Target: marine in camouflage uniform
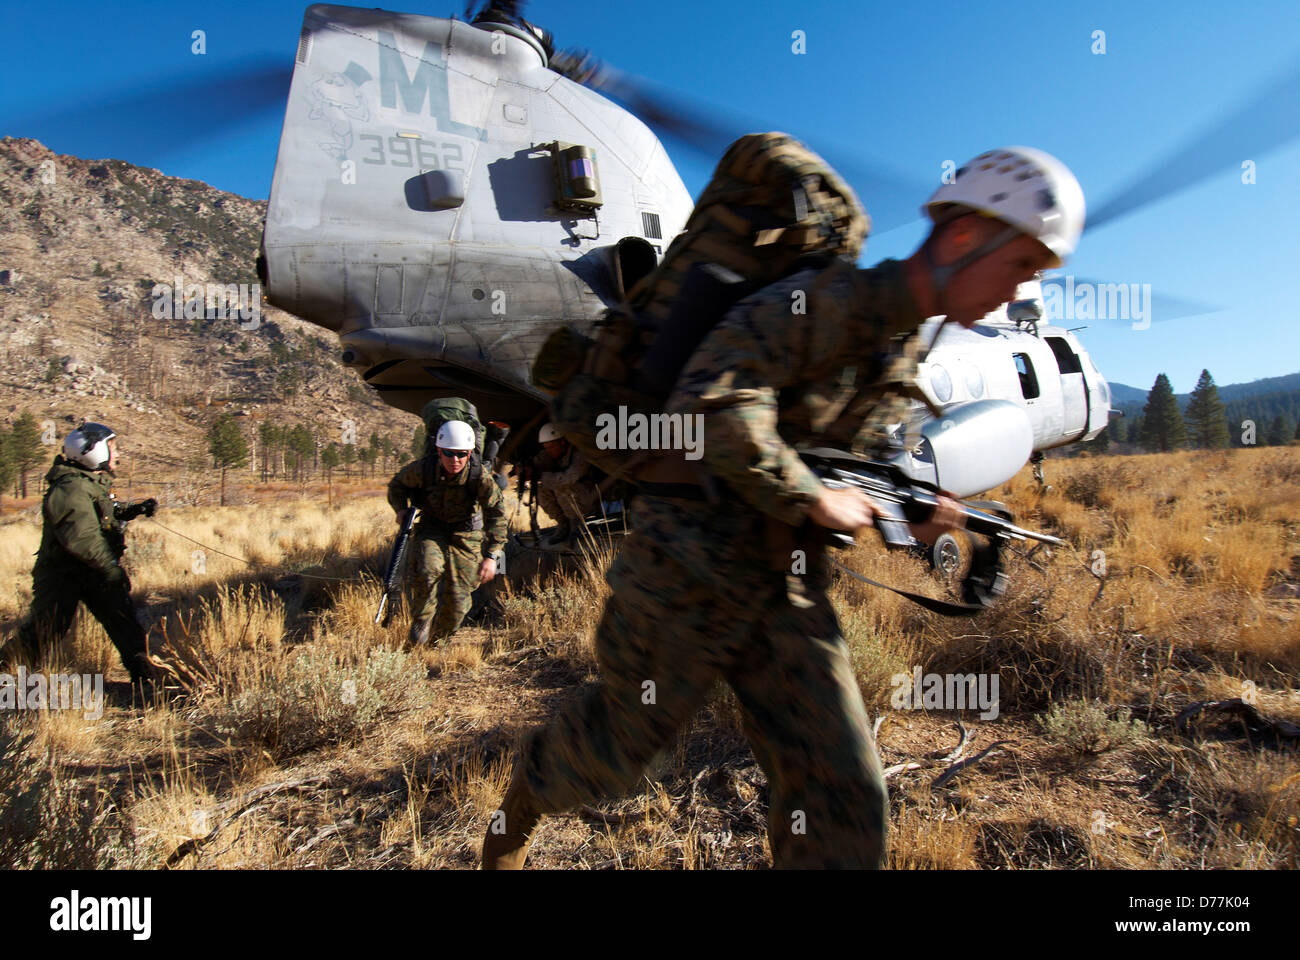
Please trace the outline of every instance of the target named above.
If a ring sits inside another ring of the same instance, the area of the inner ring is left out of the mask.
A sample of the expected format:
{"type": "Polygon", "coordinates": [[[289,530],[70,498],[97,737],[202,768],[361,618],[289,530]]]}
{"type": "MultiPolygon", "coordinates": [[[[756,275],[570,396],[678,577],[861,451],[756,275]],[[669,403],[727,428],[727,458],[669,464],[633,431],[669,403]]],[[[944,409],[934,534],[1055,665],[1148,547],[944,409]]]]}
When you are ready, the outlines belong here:
{"type": "MultiPolygon", "coordinates": [[[[844,446],[857,453],[876,452],[917,394],[918,324],[932,314],[969,329],[1044,268],[1059,266],[1076,247],[1084,222],[1084,196],[1073,174],[1053,156],[1014,146],[981,154],[937,190],[925,207],[936,226],[909,260],[860,271],[845,260],[771,284],[739,304],[706,335],[678,377],[667,410],[704,417],[703,488],[725,487],[710,503],[682,475],[689,464],[662,460],[642,471],[638,522],[608,574],[613,590],[595,640],[603,682],[549,726],[527,737],[501,808],[491,821],[482,851],[484,868],[522,867],[531,833],[543,815],[629,788],[721,676],[738,694],[747,735],[770,783],[769,835],[775,865],[782,867],[881,866],[886,852],[887,798],[865,711],[829,598],[825,530],[856,530],[870,522],[870,502],[848,490],[827,490],[798,457],[792,444],[844,446]]],[[[912,532],[922,540],[960,525],[958,504],[941,495],[932,519],[912,532]]],[[[601,383],[574,377],[570,385],[593,394],[573,400],[576,409],[599,394],[601,383]]]]}
{"type": "Polygon", "coordinates": [[[490,473],[473,462],[452,475],[445,469],[438,454],[431,452],[427,457],[404,466],[388,485],[388,502],[398,514],[412,505],[420,510],[419,520],[413,530],[408,573],[408,598],[413,618],[410,636],[411,643],[424,644],[431,636],[435,642],[455,633],[472,607],[472,593],[478,588],[483,560],[497,557],[507,540],[507,523],[502,492],[490,473]]]}
{"type": "Polygon", "coordinates": [[[590,477],[590,466],[582,455],[569,443],[563,439],[551,442],[559,446],[559,456],[552,456],[549,450],[542,451],[534,460],[534,468],[540,472],[538,491],[538,505],[558,524],[557,539],[564,539],[581,527],[586,516],[600,509],[600,494],[598,486],[590,477]]]}
{"type": "Polygon", "coordinates": [[[125,549],[125,523],[139,514],[152,515],[156,501],[149,500],[129,505],[118,502],[110,491],[115,477],[109,469],[91,470],[57,455],[45,477],[48,487],[42,503],[43,535],[33,570],[33,600],[30,614],[0,660],[35,666],[49,647],[60,641],[72,626],[78,604],[82,602],[103,627],[119,653],[133,683],[155,679],[157,671],[147,660],[147,639],[130,598],[130,581],[120,562],[125,549]]]}
{"type": "Polygon", "coordinates": [[[529,793],[533,811],[544,815],[629,789],[704,700],[716,679],[725,678],[740,700],[747,735],[770,782],[769,834],[774,861],[780,867],[879,866],[885,853],[886,795],[867,717],[829,597],[823,531],[804,522],[824,488],[787,443],[797,439],[866,451],[884,442],[886,425],[902,419],[917,370],[916,328],[923,319],[904,285],[901,264],[889,261],[865,272],[846,262],[825,270],[802,272],[743,301],[706,338],[682,373],[668,411],[704,415],[704,467],[727,486],[720,502],[642,494],[633,530],[608,571],[612,594],[594,639],[602,680],[599,687],[525,742],[512,791],[529,793]],[[807,293],[807,314],[791,315],[792,291],[807,293]],[[807,556],[806,574],[794,574],[795,549],[807,556]]]}

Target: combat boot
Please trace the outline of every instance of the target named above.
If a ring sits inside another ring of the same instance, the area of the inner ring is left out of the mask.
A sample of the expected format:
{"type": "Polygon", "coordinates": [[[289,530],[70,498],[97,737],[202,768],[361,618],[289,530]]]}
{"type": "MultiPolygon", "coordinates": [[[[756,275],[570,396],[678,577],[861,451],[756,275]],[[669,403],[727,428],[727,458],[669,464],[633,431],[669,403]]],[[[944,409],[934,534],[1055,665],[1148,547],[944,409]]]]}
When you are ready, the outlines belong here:
{"type": "Polygon", "coordinates": [[[522,775],[516,773],[499,809],[492,816],[482,849],[482,870],[518,870],[523,868],[531,836],[542,816],[537,807],[537,801],[522,775]]]}
{"type": "Polygon", "coordinates": [[[557,523],[556,527],[547,536],[545,543],[548,546],[557,546],[563,544],[567,544],[573,534],[571,522],[566,518],[557,523]]]}
{"type": "Polygon", "coordinates": [[[423,646],[428,643],[431,629],[432,617],[425,619],[417,619],[412,622],[408,638],[408,643],[413,646],[423,646]]]}

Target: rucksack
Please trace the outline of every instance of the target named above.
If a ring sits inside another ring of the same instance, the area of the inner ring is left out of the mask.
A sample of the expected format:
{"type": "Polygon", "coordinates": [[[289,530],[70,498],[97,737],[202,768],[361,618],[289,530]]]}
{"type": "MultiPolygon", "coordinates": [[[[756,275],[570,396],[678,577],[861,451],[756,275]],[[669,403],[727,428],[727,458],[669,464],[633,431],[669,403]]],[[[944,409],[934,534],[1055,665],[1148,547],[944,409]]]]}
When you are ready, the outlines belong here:
{"type": "Polygon", "coordinates": [[[483,459],[485,428],[478,418],[476,406],[463,398],[452,397],[430,400],[423,408],[421,414],[426,430],[425,449],[423,459],[424,487],[431,487],[437,463],[436,438],[439,428],[447,422],[459,420],[467,423],[474,431],[476,445],[466,469],[471,470],[467,482],[472,485],[477,485],[484,466],[483,459]]]}
{"type": "Polygon", "coordinates": [[[421,415],[425,425],[426,435],[426,452],[434,452],[437,432],[444,423],[458,420],[468,423],[474,431],[476,442],[476,453],[480,458],[483,454],[485,429],[477,416],[477,408],[464,398],[450,397],[431,400],[423,407],[421,415]]]}
{"type": "Polygon", "coordinates": [[[766,286],[807,267],[826,267],[839,258],[856,260],[869,229],[870,220],[850,187],[816,154],[787,134],[768,133],[743,136],[728,148],[685,225],[657,267],[632,288],[625,302],[605,312],[588,335],[569,325],[549,335],[532,367],[531,382],[551,395],[551,422],[589,461],[614,476],[635,472],[626,452],[601,448],[597,441],[597,418],[602,414],[661,412],[683,367],[703,339],[735,303],[766,286]]]}

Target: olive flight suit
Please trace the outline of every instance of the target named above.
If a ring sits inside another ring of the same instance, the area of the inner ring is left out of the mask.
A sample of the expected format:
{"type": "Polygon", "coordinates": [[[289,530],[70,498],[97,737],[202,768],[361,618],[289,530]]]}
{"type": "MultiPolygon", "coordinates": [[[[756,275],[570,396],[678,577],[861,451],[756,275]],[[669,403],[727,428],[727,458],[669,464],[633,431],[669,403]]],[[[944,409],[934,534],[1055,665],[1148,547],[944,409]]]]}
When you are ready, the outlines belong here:
{"type": "Polygon", "coordinates": [[[42,537],[33,572],[33,598],[31,611],[7,653],[32,666],[53,645],[65,635],[73,623],[78,603],[83,603],[104,627],[134,683],[154,676],[156,670],[148,663],[146,633],[138,620],[129,593],[131,584],[119,561],[125,549],[125,522],[143,511],[139,505],[120,504],[110,493],[114,475],[108,470],[91,471],[58,455],[44,478],[49,485],[42,504],[43,526],[42,537]]]}

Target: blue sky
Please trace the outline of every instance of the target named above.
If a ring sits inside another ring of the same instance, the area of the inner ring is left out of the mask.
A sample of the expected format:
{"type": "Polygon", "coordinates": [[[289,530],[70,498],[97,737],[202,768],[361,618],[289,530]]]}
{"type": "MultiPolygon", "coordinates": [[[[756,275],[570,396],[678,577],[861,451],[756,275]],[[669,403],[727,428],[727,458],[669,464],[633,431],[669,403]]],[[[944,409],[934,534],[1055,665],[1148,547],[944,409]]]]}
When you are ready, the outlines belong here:
{"type": "MultiPolygon", "coordinates": [[[[944,160],[959,163],[992,146],[1026,143],[1056,154],[1075,170],[1093,209],[1267,84],[1300,65],[1300,18],[1293,3],[1275,2],[1212,9],[1171,2],[1061,6],[1036,3],[853,3],[660,0],[652,5],[535,0],[525,14],[554,32],[559,46],[584,46],[620,68],[730,117],[736,131],[780,128],[801,137],[842,166],[882,228],[869,240],[864,262],[908,255],[924,235],[924,223],[907,219],[937,184],[944,160]],[[897,185],[883,187],[860,173],[884,167],[896,172],[897,185]],[[794,30],[806,32],[806,54],[791,52],[794,30]],[[1092,53],[1097,30],[1105,32],[1106,53],[1092,53]]],[[[279,105],[204,134],[202,121],[177,105],[145,115],[118,105],[122,94],[184,81],[199,72],[227,73],[233,118],[243,61],[256,54],[292,63],[304,2],[136,3],[117,8],[76,0],[37,14],[6,13],[0,76],[0,135],[36,137],[57,152],[89,157],[114,156],[256,198],[268,194],[282,113],[279,105]],[[207,56],[190,55],[191,31],[206,31],[207,56]]],[[[1218,144],[1225,165],[1201,182],[1086,235],[1069,271],[1081,277],[1150,285],[1153,293],[1220,307],[1215,313],[1160,322],[1140,331],[1123,322],[1093,321],[1081,337],[1108,380],[1146,388],[1162,370],[1180,393],[1191,389],[1204,366],[1221,385],[1300,371],[1300,325],[1293,279],[1300,275],[1300,138],[1268,152],[1245,153],[1250,131],[1235,130],[1218,144]],[[1242,184],[1242,160],[1256,162],[1256,184],[1242,184]]],[[[688,188],[696,194],[708,178],[713,162],[668,143],[688,188]]],[[[1300,130],[1300,97],[1273,107],[1281,122],[1300,130]]],[[[406,5],[406,11],[446,16],[463,8],[454,0],[448,5],[406,5]]]]}

